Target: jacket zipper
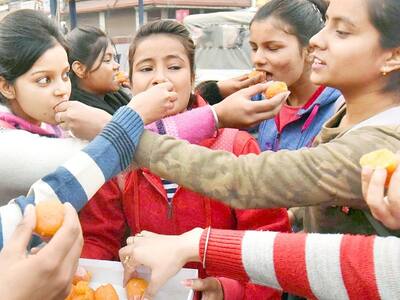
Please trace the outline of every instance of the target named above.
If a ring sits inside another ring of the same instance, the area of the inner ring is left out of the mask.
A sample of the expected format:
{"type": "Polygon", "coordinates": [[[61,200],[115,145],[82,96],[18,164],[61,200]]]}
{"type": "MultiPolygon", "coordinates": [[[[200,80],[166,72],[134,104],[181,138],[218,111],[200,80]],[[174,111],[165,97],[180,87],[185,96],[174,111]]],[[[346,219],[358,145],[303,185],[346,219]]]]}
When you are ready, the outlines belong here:
{"type": "Polygon", "coordinates": [[[173,201],[172,199],[170,203],[167,199],[168,206],[167,215],[167,217],[169,220],[172,219],[173,215],[173,206],[172,201],[173,201]]]}
{"type": "Polygon", "coordinates": [[[281,134],[282,133],[278,132],[274,142],[273,151],[275,151],[275,152],[279,150],[279,149],[281,134]]]}

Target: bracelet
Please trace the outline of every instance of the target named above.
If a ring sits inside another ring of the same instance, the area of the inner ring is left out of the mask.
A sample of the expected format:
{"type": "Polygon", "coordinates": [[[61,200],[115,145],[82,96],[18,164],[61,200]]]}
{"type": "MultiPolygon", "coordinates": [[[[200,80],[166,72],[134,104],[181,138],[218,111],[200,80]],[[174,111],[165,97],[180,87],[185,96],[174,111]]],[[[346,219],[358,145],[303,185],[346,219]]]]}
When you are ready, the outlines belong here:
{"type": "Polygon", "coordinates": [[[205,245],[204,249],[203,260],[202,265],[203,263],[203,269],[206,269],[206,264],[205,266],[206,259],[206,255],[208,244],[210,234],[211,230],[211,225],[210,227],[209,225],[208,230],[206,237],[205,245]]]}
{"type": "Polygon", "coordinates": [[[217,129],[219,128],[219,121],[218,116],[216,112],[214,107],[211,104],[210,106],[214,119],[215,123],[216,130],[217,129]]]}

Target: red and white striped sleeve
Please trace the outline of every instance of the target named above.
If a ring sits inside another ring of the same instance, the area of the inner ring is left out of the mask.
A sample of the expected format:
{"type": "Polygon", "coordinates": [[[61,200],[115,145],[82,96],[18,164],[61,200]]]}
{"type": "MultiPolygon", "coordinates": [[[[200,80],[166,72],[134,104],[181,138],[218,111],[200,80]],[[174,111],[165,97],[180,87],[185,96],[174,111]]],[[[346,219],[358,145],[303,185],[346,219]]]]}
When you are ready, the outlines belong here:
{"type": "MultiPolygon", "coordinates": [[[[395,237],[384,238],[373,236],[363,236],[332,234],[294,234],[254,231],[236,231],[212,229],[209,238],[206,253],[206,268],[209,275],[226,277],[268,286],[312,299],[400,299],[400,285],[397,281],[400,277],[400,239],[395,237]]],[[[200,256],[203,260],[207,230],[204,231],[200,243],[200,256]]]]}

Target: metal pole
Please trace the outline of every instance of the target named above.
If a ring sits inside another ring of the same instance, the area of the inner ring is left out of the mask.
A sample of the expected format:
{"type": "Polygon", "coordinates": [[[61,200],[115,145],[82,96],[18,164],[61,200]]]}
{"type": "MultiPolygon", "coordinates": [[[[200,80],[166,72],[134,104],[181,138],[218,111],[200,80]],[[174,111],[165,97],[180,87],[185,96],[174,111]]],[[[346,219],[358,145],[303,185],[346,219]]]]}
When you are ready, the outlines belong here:
{"type": "Polygon", "coordinates": [[[69,0],[69,8],[70,20],[71,30],[77,27],[77,16],[76,5],[76,1],[74,0],[69,0]]]}
{"type": "Polygon", "coordinates": [[[139,16],[139,26],[142,26],[144,23],[144,0],[138,0],[139,16]]]}
{"type": "Polygon", "coordinates": [[[56,18],[57,12],[57,0],[50,0],[50,10],[51,16],[53,19],[56,18]]]}

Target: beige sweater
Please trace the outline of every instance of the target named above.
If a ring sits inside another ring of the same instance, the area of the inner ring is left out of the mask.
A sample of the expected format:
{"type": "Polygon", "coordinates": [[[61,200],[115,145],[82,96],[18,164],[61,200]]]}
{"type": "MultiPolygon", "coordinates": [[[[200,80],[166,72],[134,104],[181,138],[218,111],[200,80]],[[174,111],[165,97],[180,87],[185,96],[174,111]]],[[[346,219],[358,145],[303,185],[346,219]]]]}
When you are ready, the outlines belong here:
{"type": "Polygon", "coordinates": [[[359,209],[368,209],[362,197],[359,159],[364,154],[380,148],[387,148],[393,151],[400,149],[400,126],[363,127],[342,136],[349,129],[341,129],[337,127],[345,113],[342,109],[325,125],[315,142],[315,147],[302,149],[294,151],[264,152],[259,155],[251,154],[239,157],[225,151],[214,151],[166,136],[161,136],[145,131],[137,150],[135,160],[142,167],[149,168],[153,173],[193,190],[224,202],[238,208],[292,207],[306,206],[304,228],[307,232],[352,233],[371,233],[375,231],[359,209]],[[352,207],[348,215],[342,211],[342,206],[352,207]]]}

